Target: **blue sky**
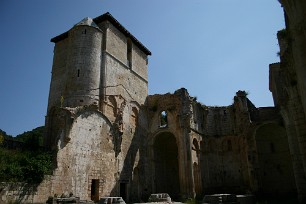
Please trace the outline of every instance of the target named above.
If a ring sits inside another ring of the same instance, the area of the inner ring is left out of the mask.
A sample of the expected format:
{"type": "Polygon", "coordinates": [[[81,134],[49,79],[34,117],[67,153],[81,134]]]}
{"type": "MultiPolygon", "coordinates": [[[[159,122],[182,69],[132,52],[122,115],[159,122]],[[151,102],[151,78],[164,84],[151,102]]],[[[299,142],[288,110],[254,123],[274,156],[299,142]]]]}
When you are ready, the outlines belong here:
{"type": "Polygon", "coordinates": [[[149,94],[173,92],[177,89],[184,87],[188,89],[190,95],[197,96],[198,100],[204,104],[213,106],[217,105],[221,106],[230,105],[237,90],[245,90],[249,92],[249,98],[257,107],[266,106],[272,106],[273,102],[268,83],[269,64],[280,61],[277,55],[279,49],[276,34],[278,30],[284,28],[284,21],[282,8],[277,0],[167,0],[40,0],[0,0],[0,11],[1,26],[0,35],[1,42],[0,51],[0,92],[1,96],[0,105],[0,128],[13,136],[43,125],[46,112],[52,65],[54,44],[50,42],[51,38],[68,30],[85,17],[96,17],[106,12],[110,13],[153,53],[149,58],[149,94]]]}

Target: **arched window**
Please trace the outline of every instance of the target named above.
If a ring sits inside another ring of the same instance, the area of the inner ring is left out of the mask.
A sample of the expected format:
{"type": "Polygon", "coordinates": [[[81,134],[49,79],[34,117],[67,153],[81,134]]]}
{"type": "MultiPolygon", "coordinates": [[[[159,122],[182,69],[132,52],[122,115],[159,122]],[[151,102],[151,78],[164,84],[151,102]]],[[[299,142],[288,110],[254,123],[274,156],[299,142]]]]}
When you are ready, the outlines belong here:
{"type": "Polygon", "coordinates": [[[166,111],[162,111],[160,114],[160,127],[167,127],[168,124],[167,113],[166,111]]]}

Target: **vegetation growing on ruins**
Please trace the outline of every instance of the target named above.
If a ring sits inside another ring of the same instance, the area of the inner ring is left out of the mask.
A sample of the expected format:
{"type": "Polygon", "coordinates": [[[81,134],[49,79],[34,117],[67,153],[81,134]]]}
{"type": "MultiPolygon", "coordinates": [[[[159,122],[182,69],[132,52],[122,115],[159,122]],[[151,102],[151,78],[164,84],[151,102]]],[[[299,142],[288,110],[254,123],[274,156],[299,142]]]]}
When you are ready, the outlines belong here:
{"type": "Polygon", "coordinates": [[[0,145],[0,181],[5,182],[16,182],[39,183],[42,181],[44,176],[52,173],[52,153],[44,151],[41,147],[43,140],[43,135],[44,127],[39,127],[31,131],[26,132],[15,137],[6,134],[4,131],[0,130],[0,135],[3,139],[0,145]],[[19,146],[10,147],[4,143],[8,141],[12,142],[18,142],[19,146]]]}

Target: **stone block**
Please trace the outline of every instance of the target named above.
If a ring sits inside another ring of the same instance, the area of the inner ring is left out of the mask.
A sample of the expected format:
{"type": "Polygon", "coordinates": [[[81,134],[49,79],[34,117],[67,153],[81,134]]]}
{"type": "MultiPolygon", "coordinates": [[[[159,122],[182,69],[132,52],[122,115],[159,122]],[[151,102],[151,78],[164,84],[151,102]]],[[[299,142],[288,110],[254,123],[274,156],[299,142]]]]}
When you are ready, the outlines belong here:
{"type": "Polygon", "coordinates": [[[206,204],[219,204],[223,203],[228,204],[238,204],[236,195],[232,194],[214,194],[212,195],[206,195],[203,200],[203,203],[206,204]]]}
{"type": "Polygon", "coordinates": [[[99,200],[99,204],[125,204],[125,202],[122,197],[104,197],[99,200]]]}
{"type": "Polygon", "coordinates": [[[158,194],[151,194],[149,198],[148,202],[171,202],[171,197],[166,193],[160,193],[158,194]]]}
{"type": "Polygon", "coordinates": [[[254,204],[256,203],[255,198],[255,196],[251,195],[237,195],[237,201],[241,204],[254,204]]]}

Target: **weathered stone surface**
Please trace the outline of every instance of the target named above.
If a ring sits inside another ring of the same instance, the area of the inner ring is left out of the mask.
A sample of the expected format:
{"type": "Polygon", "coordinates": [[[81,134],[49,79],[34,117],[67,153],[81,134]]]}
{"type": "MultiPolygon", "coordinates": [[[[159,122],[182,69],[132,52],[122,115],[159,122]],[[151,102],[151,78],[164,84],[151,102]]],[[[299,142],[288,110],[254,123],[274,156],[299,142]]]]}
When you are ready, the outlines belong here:
{"type": "MultiPolygon", "coordinates": [[[[306,43],[303,27],[297,30],[305,15],[305,4],[298,1],[302,9],[295,13],[296,7],[284,0],[282,2],[288,15],[289,36],[278,34],[281,50],[281,63],[270,65],[270,86],[276,107],[257,107],[248,99],[246,91],[237,91],[232,105],[221,107],[209,107],[200,103],[183,88],[171,93],[148,96],[148,56],[150,52],[133,36],[108,13],[96,18],[91,23],[88,19],[63,34],[52,39],[55,43],[51,82],[46,121],[47,130],[45,143],[48,148],[58,151],[53,175],[49,176],[31,193],[26,194],[22,199],[29,202],[45,202],[49,196],[73,193],[82,200],[91,200],[98,202],[102,197],[119,196],[129,202],[147,201],[151,194],[168,193],[173,200],[199,198],[208,193],[229,193],[242,194],[249,192],[264,194],[283,195],[298,192],[301,202],[306,198],[306,153],[306,132],[304,78],[306,72],[302,70],[306,62],[304,58],[306,43]]],[[[1,199],[5,201],[16,200],[14,192],[5,187],[0,191],[1,199]]],[[[238,202],[230,199],[231,195],[222,195],[205,198],[212,202],[238,202]]],[[[239,197],[241,202],[248,202],[243,197],[239,197]]]]}
{"type": "Polygon", "coordinates": [[[125,201],[121,198],[123,197],[104,197],[99,200],[99,204],[125,204],[125,201]]]}
{"type": "Polygon", "coordinates": [[[236,195],[232,194],[214,194],[212,195],[208,195],[204,196],[203,202],[206,204],[223,204],[221,203],[230,204],[238,204],[236,195]]]}
{"type": "Polygon", "coordinates": [[[238,195],[236,196],[237,198],[237,202],[238,200],[239,204],[255,204],[256,202],[255,196],[253,195],[238,195]]]}

